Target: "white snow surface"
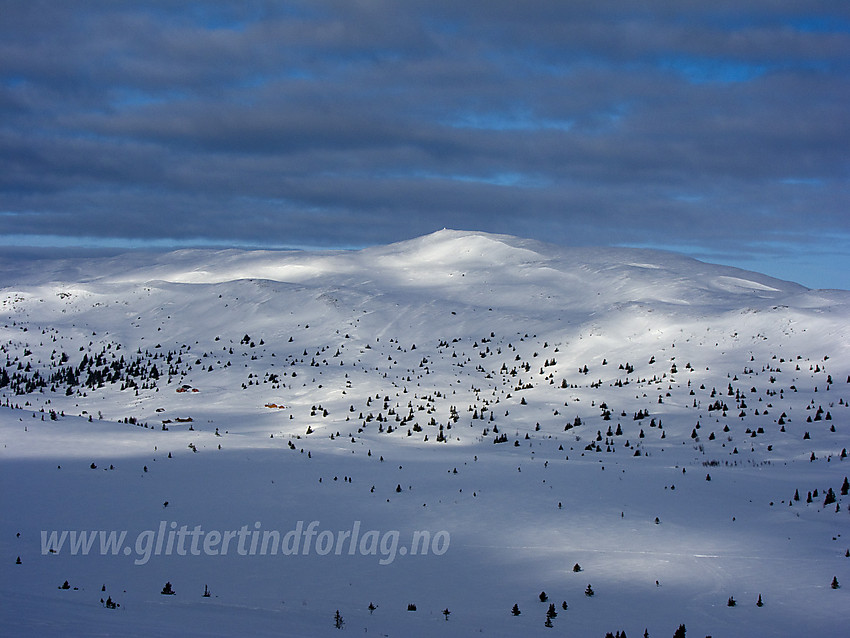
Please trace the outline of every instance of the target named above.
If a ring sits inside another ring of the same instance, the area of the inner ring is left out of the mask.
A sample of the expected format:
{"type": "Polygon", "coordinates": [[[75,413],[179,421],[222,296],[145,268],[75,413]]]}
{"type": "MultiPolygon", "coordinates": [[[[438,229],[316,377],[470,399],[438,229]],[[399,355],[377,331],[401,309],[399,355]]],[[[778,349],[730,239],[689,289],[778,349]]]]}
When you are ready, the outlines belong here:
{"type": "Polygon", "coordinates": [[[669,637],[683,623],[689,636],[845,635],[850,573],[850,497],[840,492],[850,465],[841,452],[850,446],[850,291],[814,290],[759,274],[655,251],[617,248],[563,248],[509,236],[445,230],[409,241],[357,251],[298,252],[193,250],[92,259],[0,261],[0,366],[7,378],[0,390],[0,566],[0,634],[11,636],[338,636],[340,631],[382,636],[604,636],[606,632],[669,637]],[[42,536],[101,531],[127,534],[117,553],[72,551],[69,541],[51,554],[42,536]],[[290,555],[259,551],[264,531],[286,533],[316,521],[311,549],[290,555]],[[242,531],[225,554],[202,550],[219,533],[242,531]],[[145,557],[145,543],[163,528],[167,545],[145,557]],[[417,531],[431,535],[425,551],[410,552],[417,531]],[[552,629],[544,626],[549,602],[557,607],[552,629]],[[169,581],[176,595],[160,594],[169,581]],[[345,627],[333,627],[337,609],[345,627]]]}

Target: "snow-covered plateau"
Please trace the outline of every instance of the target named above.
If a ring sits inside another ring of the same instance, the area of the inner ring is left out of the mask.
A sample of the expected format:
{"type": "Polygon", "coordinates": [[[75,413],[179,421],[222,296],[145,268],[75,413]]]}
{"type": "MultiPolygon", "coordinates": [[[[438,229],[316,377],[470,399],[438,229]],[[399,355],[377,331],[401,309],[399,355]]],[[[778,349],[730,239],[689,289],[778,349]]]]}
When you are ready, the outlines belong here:
{"type": "Polygon", "coordinates": [[[562,248],[508,236],[445,230],[418,239],[357,251],[298,252],[194,250],[104,258],[0,260],[0,633],[6,636],[339,636],[341,632],[382,636],[671,636],[682,623],[691,637],[847,635],[850,600],[850,459],[850,291],[809,289],[767,276],[654,251],[617,248],[562,248]]]}

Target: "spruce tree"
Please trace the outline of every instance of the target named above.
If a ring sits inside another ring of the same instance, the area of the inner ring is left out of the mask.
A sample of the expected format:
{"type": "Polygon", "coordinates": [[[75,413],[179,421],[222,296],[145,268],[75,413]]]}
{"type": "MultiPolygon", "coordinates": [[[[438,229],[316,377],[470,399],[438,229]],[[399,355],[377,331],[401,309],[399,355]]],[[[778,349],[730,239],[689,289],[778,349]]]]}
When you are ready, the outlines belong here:
{"type": "Polygon", "coordinates": [[[831,487],[830,487],[825,497],[824,504],[822,505],[826,506],[836,502],[836,497],[831,487]]]}

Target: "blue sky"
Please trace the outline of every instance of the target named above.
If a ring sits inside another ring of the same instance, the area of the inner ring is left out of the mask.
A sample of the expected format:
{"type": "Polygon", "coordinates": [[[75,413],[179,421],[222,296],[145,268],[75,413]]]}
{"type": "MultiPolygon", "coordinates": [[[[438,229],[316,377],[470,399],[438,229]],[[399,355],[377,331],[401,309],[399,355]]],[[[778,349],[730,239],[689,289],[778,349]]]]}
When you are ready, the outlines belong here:
{"type": "Polygon", "coordinates": [[[816,287],[850,287],[850,2],[818,1],[579,0],[568,2],[325,0],[294,2],[106,2],[43,3],[4,1],[0,26],[0,246],[118,249],[200,246],[352,248],[406,239],[445,227],[514,234],[564,245],[621,245],[659,248],[747,268],[816,287]]]}

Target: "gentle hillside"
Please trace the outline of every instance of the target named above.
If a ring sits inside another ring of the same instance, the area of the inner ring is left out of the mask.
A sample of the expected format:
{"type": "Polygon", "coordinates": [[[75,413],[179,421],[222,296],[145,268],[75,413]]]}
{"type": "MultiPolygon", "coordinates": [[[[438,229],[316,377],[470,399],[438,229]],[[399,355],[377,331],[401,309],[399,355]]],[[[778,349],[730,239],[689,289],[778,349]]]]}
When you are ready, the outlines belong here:
{"type": "Polygon", "coordinates": [[[843,630],[848,590],[830,583],[850,584],[850,501],[846,489],[850,376],[850,291],[815,291],[767,276],[654,251],[557,247],[514,237],[446,230],[413,240],[359,251],[298,252],[193,250],[92,259],[0,261],[0,479],[3,485],[0,561],[4,561],[0,623],[10,635],[217,635],[334,636],[337,609],[349,631],[390,636],[549,635],[546,619],[561,633],[602,638],[608,632],[669,637],[682,622],[693,636],[837,634],[843,630]],[[79,532],[105,532],[86,551],[79,532]],[[168,581],[177,594],[161,594],[168,581]]]}

